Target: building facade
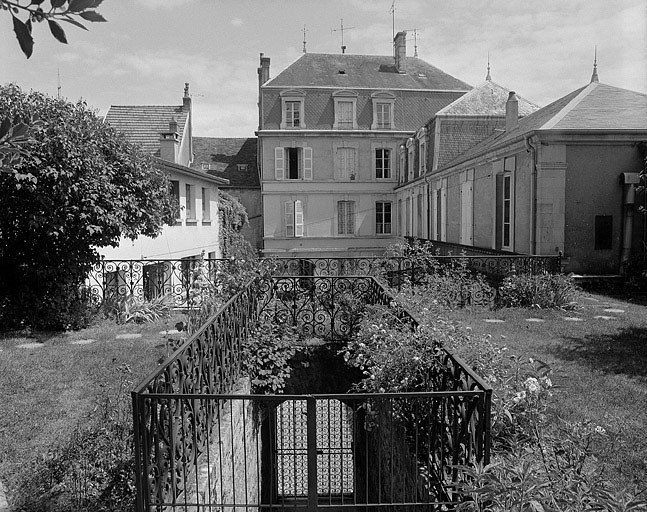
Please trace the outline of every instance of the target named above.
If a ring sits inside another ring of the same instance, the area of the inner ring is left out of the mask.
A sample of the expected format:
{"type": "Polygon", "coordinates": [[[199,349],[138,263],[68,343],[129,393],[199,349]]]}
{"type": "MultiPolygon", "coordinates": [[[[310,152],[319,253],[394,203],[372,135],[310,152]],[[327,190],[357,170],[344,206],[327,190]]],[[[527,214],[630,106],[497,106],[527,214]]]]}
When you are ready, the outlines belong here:
{"type": "Polygon", "coordinates": [[[193,161],[192,109],[188,83],[186,83],[182,105],[111,106],[106,115],[105,122],[124,134],[129,140],[153,156],[157,166],[169,175],[171,183],[171,193],[175,196],[180,207],[178,217],[174,225],[164,226],[160,235],[155,238],[141,236],[134,240],[122,238],[117,247],[106,247],[99,249],[99,253],[107,260],[138,260],[181,259],[194,260],[202,256],[220,258],[218,202],[218,187],[227,184],[226,180],[189,167],[193,161]]]}
{"type": "Polygon", "coordinates": [[[398,157],[400,140],[411,137],[435,113],[471,89],[469,85],[416,58],[406,57],[406,31],[395,36],[395,57],[355,55],[305,54],[272,80],[269,75],[269,58],[262,55],[259,70],[259,112],[258,151],[263,209],[263,252],[265,256],[340,257],[380,255],[397,234],[398,217],[394,189],[403,171],[398,157]]]}

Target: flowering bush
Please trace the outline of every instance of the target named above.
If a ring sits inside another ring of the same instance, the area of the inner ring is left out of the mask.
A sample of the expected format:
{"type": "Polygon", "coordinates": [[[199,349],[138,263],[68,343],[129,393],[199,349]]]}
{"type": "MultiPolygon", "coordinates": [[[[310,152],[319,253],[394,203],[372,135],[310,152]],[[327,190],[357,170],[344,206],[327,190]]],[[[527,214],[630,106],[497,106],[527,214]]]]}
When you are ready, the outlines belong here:
{"type": "Polygon", "coordinates": [[[503,307],[522,307],[574,309],[577,304],[578,288],[570,277],[559,274],[541,274],[537,275],[527,274],[521,274],[505,277],[499,289],[499,305],[503,307]]]}

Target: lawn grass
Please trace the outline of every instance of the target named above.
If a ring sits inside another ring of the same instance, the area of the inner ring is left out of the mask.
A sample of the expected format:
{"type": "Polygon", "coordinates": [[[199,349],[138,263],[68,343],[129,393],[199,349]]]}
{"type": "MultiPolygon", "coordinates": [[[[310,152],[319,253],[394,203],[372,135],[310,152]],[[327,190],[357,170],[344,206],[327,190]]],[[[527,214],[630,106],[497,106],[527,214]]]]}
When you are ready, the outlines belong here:
{"type": "Polygon", "coordinates": [[[524,309],[501,309],[493,311],[481,309],[464,309],[448,312],[448,316],[471,330],[474,335],[491,336],[494,341],[520,357],[537,359],[547,363],[553,370],[552,380],[556,386],[552,406],[556,423],[558,417],[570,422],[590,422],[605,428],[614,447],[610,456],[600,462],[607,465],[610,477],[620,486],[647,488],[647,356],[647,306],[619,298],[588,294],[583,294],[575,311],[524,309]],[[486,319],[503,319],[503,323],[487,323],[486,319]],[[532,318],[544,321],[540,322],[528,321],[532,318]],[[576,318],[581,321],[572,321],[565,318],[576,318]]]}
{"type": "MultiPolygon", "coordinates": [[[[34,458],[45,454],[49,448],[68,439],[74,427],[97,412],[106,399],[116,399],[119,394],[126,394],[167,356],[170,350],[167,336],[159,333],[173,328],[179,318],[171,318],[153,323],[117,325],[113,320],[104,320],[87,329],[66,333],[28,333],[12,332],[0,333],[0,387],[1,393],[0,418],[0,479],[11,489],[14,477],[24,465],[34,458]],[[138,339],[115,339],[120,334],[142,334],[138,339]],[[75,344],[71,342],[90,339],[96,340],[86,344],[75,344]],[[18,345],[38,343],[38,347],[22,348],[18,345]]],[[[180,335],[176,334],[169,337],[178,339],[180,335]]]]}

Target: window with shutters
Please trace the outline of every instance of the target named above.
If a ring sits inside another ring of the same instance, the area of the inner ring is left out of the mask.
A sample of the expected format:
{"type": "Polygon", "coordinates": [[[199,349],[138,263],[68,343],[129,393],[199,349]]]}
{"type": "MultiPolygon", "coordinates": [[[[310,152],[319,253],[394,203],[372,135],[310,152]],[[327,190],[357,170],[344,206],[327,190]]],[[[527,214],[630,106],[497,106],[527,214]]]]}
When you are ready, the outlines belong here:
{"type": "Polygon", "coordinates": [[[186,220],[195,220],[196,216],[195,204],[194,187],[189,184],[185,184],[185,202],[186,220]]]}
{"type": "Polygon", "coordinates": [[[375,148],[375,175],[376,179],[391,179],[391,149],[385,148],[375,148]]]}
{"type": "Polygon", "coordinates": [[[419,238],[423,238],[423,195],[419,192],[416,197],[416,236],[419,238]]]}
{"type": "Polygon", "coordinates": [[[392,206],[391,202],[376,202],[376,234],[380,235],[383,234],[391,234],[392,218],[392,206]]]}
{"type": "Polygon", "coordinates": [[[210,222],[210,191],[207,187],[202,187],[202,222],[210,222]]]}
{"type": "Polygon", "coordinates": [[[275,180],[312,180],[313,161],[312,148],[306,147],[275,147],[275,180]]]}
{"type": "Polygon", "coordinates": [[[338,178],[344,180],[356,180],[356,152],[355,148],[343,147],[338,147],[336,153],[338,173],[338,178]]]}
{"type": "Polygon", "coordinates": [[[337,201],[338,219],[338,235],[353,235],[355,232],[355,201],[337,201]]]}
{"type": "Polygon", "coordinates": [[[285,233],[286,237],[304,237],[304,218],[302,201],[298,200],[294,201],[289,201],[284,203],[284,217],[285,233]]]}

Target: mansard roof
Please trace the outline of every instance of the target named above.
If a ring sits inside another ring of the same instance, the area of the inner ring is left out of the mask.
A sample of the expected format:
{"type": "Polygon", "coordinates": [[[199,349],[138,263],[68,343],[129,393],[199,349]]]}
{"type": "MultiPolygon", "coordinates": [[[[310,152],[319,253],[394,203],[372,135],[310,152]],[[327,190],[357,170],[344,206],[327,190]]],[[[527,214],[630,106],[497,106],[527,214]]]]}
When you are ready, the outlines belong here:
{"type": "Polygon", "coordinates": [[[179,139],[181,144],[184,128],[188,118],[189,111],[182,106],[154,105],[141,105],[131,106],[111,105],[105,117],[105,122],[126,136],[130,142],[140,145],[146,153],[159,156],[159,147],[160,133],[169,133],[169,123],[173,118],[177,122],[179,139]]]}
{"type": "Polygon", "coordinates": [[[316,87],[388,89],[388,90],[409,89],[447,91],[469,91],[471,86],[416,57],[406,57],[406,73],[399,73],[395,66],[394,58],[390,56],[306,53],[274,78],[268,81],[263,87],[316,87]]]}
{"type": "Polygon", "coordinates": [[[191,167],[217,177],[229,180],[229,185],[222,188],[260,188],[259,176],[257,166],[257,138],[226,138],[204,137],[193,137],[193,144],[194,158],[191,167]]]}

